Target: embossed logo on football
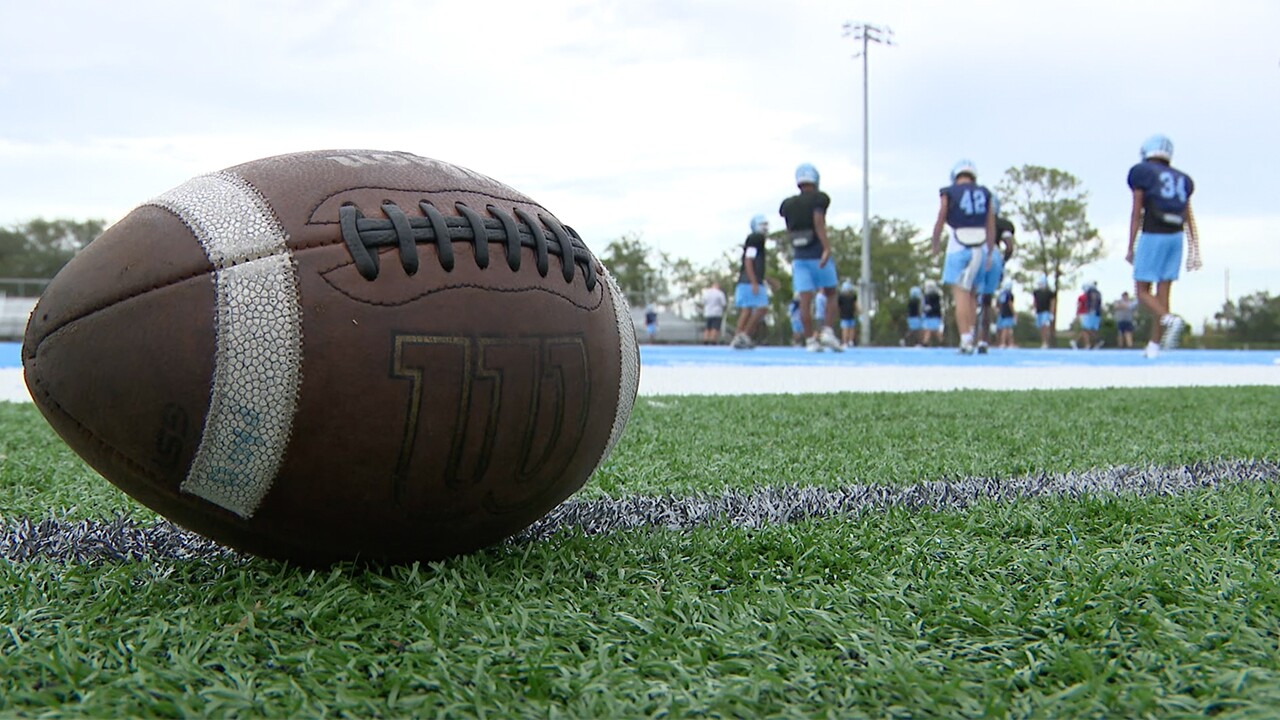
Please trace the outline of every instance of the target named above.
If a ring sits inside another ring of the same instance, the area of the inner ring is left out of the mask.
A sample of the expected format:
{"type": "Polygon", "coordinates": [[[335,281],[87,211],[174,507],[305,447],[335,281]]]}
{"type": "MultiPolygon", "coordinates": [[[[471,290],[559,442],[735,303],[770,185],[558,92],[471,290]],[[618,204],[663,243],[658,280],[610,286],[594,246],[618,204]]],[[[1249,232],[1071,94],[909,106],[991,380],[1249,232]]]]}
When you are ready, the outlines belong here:
{"type": "Polygon", "coordinates": [[[89,246],[50,286],[28,330],[23,356],[33,397],[60,434],[103,475],[164,515],[226,543],[260,554],[318,562],[351,557],[403,560],[443,557],[487,545],[528,525],[581,486],[605,457],[625,425],[639,380],[635,341],[624,298],[575,233],[527,197],[478,173],[403,153],[330,151],[269,158],[194,179],[136,210],[89,246]]]}

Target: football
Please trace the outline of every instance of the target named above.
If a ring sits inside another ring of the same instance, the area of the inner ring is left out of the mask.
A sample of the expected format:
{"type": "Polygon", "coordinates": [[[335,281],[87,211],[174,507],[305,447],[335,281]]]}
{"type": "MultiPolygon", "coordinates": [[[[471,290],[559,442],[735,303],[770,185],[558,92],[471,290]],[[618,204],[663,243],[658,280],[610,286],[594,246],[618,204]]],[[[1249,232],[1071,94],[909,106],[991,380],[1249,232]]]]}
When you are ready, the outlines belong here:
{"type": "Polygon", "coordinates": [[[402,152],[335,150],[280,155],[199,176],[136,208],[88,245],[50,283],[33,313],[23,343],[24,374],[33,400],[58,434],[103,477],[171,521],[240,551],[314,566],[347,560],[395,563],[441,559],[487,547],[528,527],[580,488],[605,460],[624,429],[637,391],[639,368],[633,321],[621,290],[573,229],[535,201],[504,184],[462,167],[402,152]]]}

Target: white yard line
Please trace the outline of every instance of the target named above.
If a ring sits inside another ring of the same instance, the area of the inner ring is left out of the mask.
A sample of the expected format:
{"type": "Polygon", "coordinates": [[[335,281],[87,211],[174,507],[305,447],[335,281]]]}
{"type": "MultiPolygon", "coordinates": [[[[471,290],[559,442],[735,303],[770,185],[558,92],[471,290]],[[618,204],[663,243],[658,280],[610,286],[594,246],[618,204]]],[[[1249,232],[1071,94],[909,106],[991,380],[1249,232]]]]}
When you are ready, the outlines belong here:
{"type": "Polygon", "coordinates": [[[23,378],[23,370],[19,368],[0,368],[0,402],[6,401],[15,402],[30,402],[30,397],[23,378]]]}
{"type": "Polygon", "coordinates": [[[788,366],[760,367],[698,365],[642,367],[639,391],[641,395],[715,395],[776,393],[891,392],[968,389],[1007,390],[1130,387],[1179,387],[1204,386],[1280,385],[1280,366],[1216,365],[1174,365],[1142,367],[1074,366],[1026,367],[972,367],[879,365],[875,366],[841,367],[788,366]]]}

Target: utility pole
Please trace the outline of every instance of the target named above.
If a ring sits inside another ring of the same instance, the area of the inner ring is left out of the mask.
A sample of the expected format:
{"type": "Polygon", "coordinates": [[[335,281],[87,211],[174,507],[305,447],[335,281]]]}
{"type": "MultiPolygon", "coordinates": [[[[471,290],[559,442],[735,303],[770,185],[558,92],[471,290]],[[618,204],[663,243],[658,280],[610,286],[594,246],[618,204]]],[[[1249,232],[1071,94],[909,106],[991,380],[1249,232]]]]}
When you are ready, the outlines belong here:
{"type": "Polygon", "coordinates": [[[869,134],[868,49],[871,42],[887,45],[895,45],[891,28],[871,24],[846,22],[843,27],[845,36],[862,42],[862,50],[852,57],[863,59],[863,214],[860,285],[859,294],[860,315],[859,344],[865,348],[871,343],[870,327],[870,312],[875,296],[875,289],[871,279],[871,217],[869,209],[869,134]]]}

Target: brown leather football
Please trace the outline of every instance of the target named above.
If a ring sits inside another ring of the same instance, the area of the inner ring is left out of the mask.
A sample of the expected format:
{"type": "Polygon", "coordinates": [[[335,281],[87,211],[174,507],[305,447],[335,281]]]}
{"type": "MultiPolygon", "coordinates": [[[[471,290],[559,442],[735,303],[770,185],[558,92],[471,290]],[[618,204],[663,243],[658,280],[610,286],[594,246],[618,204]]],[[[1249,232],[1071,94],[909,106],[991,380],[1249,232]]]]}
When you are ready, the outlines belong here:
{"type": "Polygon", "coordinates": [[[583,486],[620,437],[634,402],[639,372],[634,327],[622,292],[573,230],[530,198],[488,177],[450,164],[401,152],[339,150],[280,155],[200,176],[137,208],[87,246],[53,280],[32,315],[23,347],[26,381],[36,404],[67,443],[110,482],[173,521],[241,551],[313,565],[348,559],[390,562],[439,559],[476,550],[524,529],[583,486]]]}

